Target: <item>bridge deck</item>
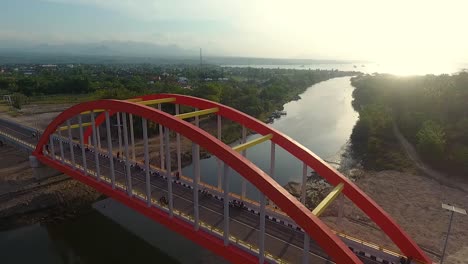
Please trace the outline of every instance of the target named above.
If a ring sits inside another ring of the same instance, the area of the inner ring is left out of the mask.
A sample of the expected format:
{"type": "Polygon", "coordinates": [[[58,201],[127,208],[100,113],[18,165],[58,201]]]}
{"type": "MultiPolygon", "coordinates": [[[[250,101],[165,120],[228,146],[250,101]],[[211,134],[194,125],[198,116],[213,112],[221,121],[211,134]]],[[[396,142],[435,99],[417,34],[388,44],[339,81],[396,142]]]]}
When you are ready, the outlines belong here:
{"type": "MultiPolygon", "coordinates": [[[[271,255],[269,261],[282,261],[290,263],[301,263],[303,254],[304,232],[300,229],[289,226],[283,222],[277,222],[266,218],[266,224],[265,251],[271,255]]],[[[243,249],[249,249],[258,253],[259,230],[260,222],[259,215],[244,208],[229,208],[229,214],[230,218],[229,227],[231,242],[238,241],[239,244],[243,244],[243,249]]],[[[220,197],[199,193],[199,210],[200,228],[208,231],[221,238],[224,229],[223,212],[224,204],[220,197]]],[[[173,199],[174,211],[179,212],[173,216],[178,218],[182,214],[187,215],[181,219],[188,221],[193,221],[194,205],[194,197],[193,188],[185,182],[173,181],[173,199]]],[[[167,189],[168,183],[162,172],[155,167],[151,172],[151,187],[152,205],[168,213],[168,207],[158,201],[163,196],[168,197],[167,189]]],[[[5,122],[0,119],[0,131],[15,139],[20,140],[34,147],[36,139],[31,134],[32,129],[5,122]]],[[[130,170],[131,174],[133,194],[141,199],[146,200],[145,170],[132,166],[130,170]]],[[[115,172],[116,188],[126,191],[127,182],[125,160],[113,156],[115,172]]],[[[82,168],[83,164],[82,150],[75,141],[73,150],[71,151],[67,139],[63,138],[64,162],[71,166],[71,152],[73,153],[77,166],[82,168]]],[[[311,240],[308,263],[332,263],[328,256],[322,251],[318,245],[311,240]]],[[[111,175],[109,158],[106,153],[99,153],[98,158],[101,177],[110,184],[111,175]]],[[[92,173],[96,173],[95,152],[86,150],[85,155],[88,170],[92,173]]],[[[55,140],[50,149],[54,149],[55,158],[59,160],[61,155],[59,140],[55,140]]],[[[358,255],[364,263],[382,263],[364,256],[358,255]]]]}

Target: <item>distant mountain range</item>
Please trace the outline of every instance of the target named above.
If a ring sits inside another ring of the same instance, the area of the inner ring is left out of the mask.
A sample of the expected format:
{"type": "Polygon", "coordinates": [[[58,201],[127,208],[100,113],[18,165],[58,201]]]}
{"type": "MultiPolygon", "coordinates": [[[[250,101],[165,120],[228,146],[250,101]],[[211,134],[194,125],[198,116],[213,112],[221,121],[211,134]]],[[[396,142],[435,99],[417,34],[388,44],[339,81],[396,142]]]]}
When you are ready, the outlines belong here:
{"type": "Polygon", "coordinates": [[[111,56],[147,57],[179,57],[194,56],[198,55],[198,51],[183,49],[175,45],[161,45],[149,43],[129,41],[124,42],[112,41],[105,41],[94,43],[85,43],[51,44],[27,44],[9,41],[0,41],[0,52],[5,53],[7,52],[18,53],[53,54],[70,55],[88,55],[111,56]]]}
{"type": "MultiPolygon", "coordinates": [[[[120,42],[118,41],[105,41],[93,43],[44,44],[33,44],[22,42],[4,40],[0,40],[0,64],[31,63],[92,63],[97,64],[102,63],[106,64],[119,63],[141,63],[164,64],[199,64],[199,51],[182,48],[176,45],[161,45],[149,43],[129,41],[120,42]]],[[[350,63],[349,61],[329,60],[292,59],[259,58],[239,57],[217,56],[203,56],[203,63],[207,64],[228,65],[300,65],[350,63]]]]}

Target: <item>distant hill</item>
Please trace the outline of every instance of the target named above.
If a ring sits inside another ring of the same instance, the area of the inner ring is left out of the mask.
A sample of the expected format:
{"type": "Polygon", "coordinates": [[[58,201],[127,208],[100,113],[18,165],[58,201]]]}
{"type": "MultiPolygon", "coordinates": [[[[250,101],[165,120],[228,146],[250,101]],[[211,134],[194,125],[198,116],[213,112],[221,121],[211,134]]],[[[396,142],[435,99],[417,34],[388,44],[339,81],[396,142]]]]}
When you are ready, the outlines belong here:
{"type": "Polygon", "coordinates": [[[105,41],[94,43],[86,43],[48,44],[28,44],[0,41],[0,52],[4,54],[7,53],[23,53],[48,54],[73,55],[88,55],[111,56],[146,57],[155,57],[194,56],[198,55],[198,51],[183,49],[175,45],[161,45],[149,43],[129,41],[122,42],[116,41],[105,41]]]}
{"type": "Polygon", "coordinates": [[[226,57],[228,56],[223,57],[221,56],[217,57],[216,56],[205,58],[208,63],[223,65],[300,65],[323,64],[334,64],[353,63],[353,61],[337,60],[328,60],[306,59],[295,59],[273,58],[265,58],[243,57],[226,57]]]}
{"type": "MultiPolygon", "coordinates": [[[[199,64],[199,51],[182,48],[176,45],[161,45],[150,43],[130,41],[105,41],[93,43],[39,44],[32,44],[23,42],[4,40],[0,40],[0,64],[45,63],[93,63],[97,64],[128,63],[174,64],[199,64]]],[[[203,64],[230,65],[288,65],[332,64],[349,63],[349,61],[329,60],[295,59],[259,58],[218,56],[203,56],[203,64]]]]}

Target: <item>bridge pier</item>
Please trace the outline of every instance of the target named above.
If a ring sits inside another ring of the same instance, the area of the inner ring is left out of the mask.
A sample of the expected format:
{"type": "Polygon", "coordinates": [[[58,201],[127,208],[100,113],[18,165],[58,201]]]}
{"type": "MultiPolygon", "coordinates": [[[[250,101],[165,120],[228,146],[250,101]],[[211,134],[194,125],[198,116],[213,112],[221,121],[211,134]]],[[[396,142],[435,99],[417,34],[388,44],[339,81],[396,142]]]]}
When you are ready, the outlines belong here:
{"type": "Polygon", "coordinates": [[[40,180],[55,176],[62,174],[62,173],[56,170],[41,163],[35,156],[31,155],[29,157],[30,168],[31,166],[33,173],[33,178],[37,180],[40,180]]]}

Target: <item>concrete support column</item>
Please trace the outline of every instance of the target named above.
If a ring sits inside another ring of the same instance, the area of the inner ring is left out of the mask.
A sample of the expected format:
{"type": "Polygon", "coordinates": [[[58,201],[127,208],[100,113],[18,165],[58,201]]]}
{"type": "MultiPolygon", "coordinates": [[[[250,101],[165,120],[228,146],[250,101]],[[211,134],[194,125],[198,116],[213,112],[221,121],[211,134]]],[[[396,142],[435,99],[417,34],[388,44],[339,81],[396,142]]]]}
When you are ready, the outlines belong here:
{"type": "Polygon", "coordinates": [[[133,195],[132,186],[132,180],[130,164],[129,150],[128,139],[128,131],[126,113],[122,113],[123,127],[124,144],[125,158],[126,175],[127,181],[127,192],[130,197],[134,196],[133,195]]]}
{"type": "Polygon", "coordinates": [[[82,156],[82,162],[84,175],[88,175],[87,166],[86,153],[84,143],[83,128],[82,123],[82,119],[81,115],[78,115],[79,126],[80,140],[80,144],[82,156]]]}
{"type": "Polygon", "coordinates": [[[36,156],[30,155],[29,158],[29,162],[33,172],[33,175],[34,179],[39,180],[44,179],[62,174],[62,172],[56,170],[48,166],[44,165],[38,160],[37,160],[36,156]]]}
{"type": "Polygon", "coordinates": [[[224,229],[223,227],[224,233],[223,232],[224,239],[224,244],[226,247],[229,243],[229,167],[225,162],[224,165],[223,189],[224,209],[224,229]]]}
{"type": "MultiPolygon", "coordinates": [[[[220,158],[217,158],[217,185],[218,189],[221,189],[222,187],[222,162],[220,158]]],[[[221,115],[218,114],[217,117],[217,137],[221,142],[222,140],[222,123],[221,115]]]]}
{"type": "MultiPolygon", "coordinates": [[[[178,171],[179,175],[182,175],[181,158],[181,153],[180,138],[180,134],[178,133],[176,133],[176,137],[177,159],[178,171]]],[[[176,115],[178,115],[180,111],[180,105],[176,103],[175,108],[176,115]]]]}
{"type": "MultiPolygon", "coordinates": [[[[160,168],[163,169],[164,169],[164,163],[165,165],[164,158],[164,141],[163,126],[160,124],[158,124],[159,129],[160,147],[160,156],[159,154],[160,160],[160,168]]],[[[162,111],[161,104],[158,104],[158,110],[161,111],[162,111]]]]}
{"type": "Polygon", "coordinates": [[[265,259],[265,215],[266,199],[265,195],[262,193],[260,197],[260,228],[259,247],[259,264],[263,264],[265,259]]]}
{"type": "Polygon", "coordinates": [[[118,137],[119,147],[118,151],[121,155],[122,153],[122,138],[121,125],[120,116],[120,112],[117,112],[116,115],[117,121],[118,137]]]}
{"type": "Polygon", "coordinates": [[[111,182],[112,188],[115,189],[115,175],[114,162],[113,151],[111,133],[111,128],[110,123],[109,112],[107,111],[105,112],[106,124],[107,144],[109,160],[110,164],[111,182]]]}
{"type": "Polygon", "coordinates": [[[100,173],[99,154],[99,150],[97,147],[97,133],[95,121],[94,113],[95,112],[91,111],[91,116],[92,134],[92,141],[94,152],[96,169],[95,169],[97,181],[100,181],[100,173]]]}
{"type": "Polygon", "coordinates": [[[149,208],[151,205],[151,184],[150,177],[149,156],[149,148],[148,144],[147,127],[147,121],[144,117],[143,119],[142,117],[143,140],[144,144],[144,152],[145,178],[146,190],[147,204],[149,208]]]}
{"type": "Polygon", "coordinates": [[[130,134],[131,144],[132,160],[135,161],[136,161],[135,154],[135,143],[134,134],[133,119],[133,115],[131,114],[129,114],[129,118],[130,134]]]}
{"type": "MultiPolygon", "coordinates": [[[[247,183],[244,177],[242,177],[241,182],[241,199],[244,200],[246,196],[246,193],[247,183]]],[[[242,128],[242,143],[246,143],[246,129],[244,125],[242,128]]],[[[246,150],[243,150],[242,153],[243,156],[246,157],[246,150]]]]}
{"type": "Polygon", "coordinates": [[[198,144],[192,143],[192,147],[193,167],[193,171],[194,179],[193,183],[194,191],[193,189],[194,199],[194,207],[195,227],[194,225],[195,230],[199,230],[199,193],[200,171],[200,163],[199,146],[198,144]]]}
{"type": "Polygon", "coordinates": [[[71,120],[67,120],[66,122],[68,129],[68,134],[69,146],[70,150],[71,164],[73,169],[76,169],[75,159],[74,152],[74,147],[72,134],[70,126],[71,126],[70,121],[71,120]]]}
{"type": "Polygon", "coordinates": [[[168,188],[169,212],[171,217],[173,217],[173,197],[172,182],[171,163],[169,139],[169,132],[170,132],[168,128],[165,128],[164,143],[165,141],[166,148],[165,152],[166,158],[166,175],[168,184],[168,188]]]}
{"type": "Polygon", "coordinates": [[[97,139],[97,146],[100,151],[102,149],[101,140],[100,126],[98,126],[96,127],[97,139]]]}
{"type": "Polygon", "coordinates": [[[63,140],[62,136],[61,131],[62,130],[58,129],[59,144],[61,159],[61,163],[64,164],[65,164],[65,158],[63,144],[62,140],[63,140]]]}
{"type": "Polygon", "coordinates": [[[56,159],[55,152],[54,140],[53,138],[54,134],[51,134],[49,138],[49,147],[50,145],[49,149],[50,153],[48,154],[51,156],[52,160],[55,160],[56,159]]]}

